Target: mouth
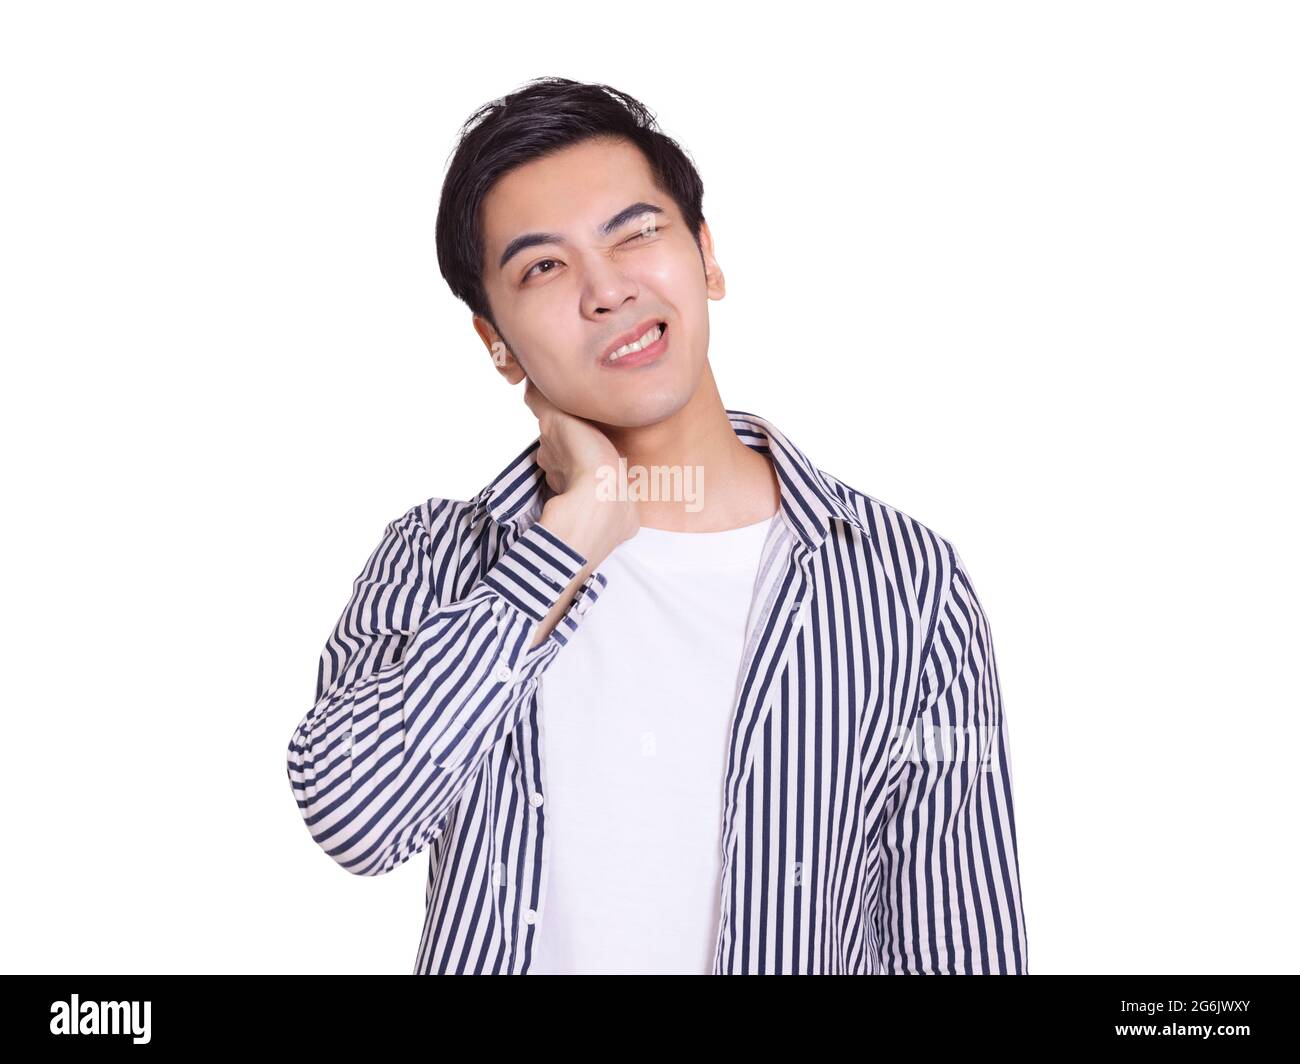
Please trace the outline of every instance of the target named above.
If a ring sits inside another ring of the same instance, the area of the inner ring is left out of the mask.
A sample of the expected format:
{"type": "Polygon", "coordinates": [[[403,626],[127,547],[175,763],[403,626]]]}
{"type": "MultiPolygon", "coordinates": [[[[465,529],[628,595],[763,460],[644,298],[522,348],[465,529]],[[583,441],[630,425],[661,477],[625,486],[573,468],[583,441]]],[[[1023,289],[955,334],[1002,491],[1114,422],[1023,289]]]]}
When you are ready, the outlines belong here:
{"type": "Polygon", "coordinates": [[[650,362],[660,357],[667,349],[668,322],[660,320],[650,320],[615,340],[600,358],[600,365],[609,368],[628,368],[650,362]]]}

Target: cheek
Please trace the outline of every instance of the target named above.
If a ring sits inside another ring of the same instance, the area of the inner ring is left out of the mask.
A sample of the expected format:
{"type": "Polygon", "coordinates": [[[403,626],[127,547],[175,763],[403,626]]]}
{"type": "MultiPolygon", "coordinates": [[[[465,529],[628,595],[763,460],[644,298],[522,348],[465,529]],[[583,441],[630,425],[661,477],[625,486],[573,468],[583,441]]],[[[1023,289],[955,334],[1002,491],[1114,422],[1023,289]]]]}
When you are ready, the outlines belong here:
{"type": "Polygon", "coordinates": [[[669,300],[680,314],[699,317],[708,301],[708,283],[698,251],[692,242],[687,252],[678,252],[671,263],[665,265],[656,282],[665,298],[669,300]]]}
{"type": "Polygon", "coordinates": [[[591,381],[597,369],[579,336],[558,337],[552,332],[545,337],[544,346],[540,343],[533,348],[533,357],[529,360],[528,374],[541,391],[555,404],[577,414],[575,407],[591,389],[591,381]]]}
{"type": "Polygon", "coordinates": [[[666,290],[680,293],[695,290],[703,279],[703,270],[692,243],[690,255],[676,247],[670,248],[666,247],[648,263],[648,270],[657,284],[666,290]]]}

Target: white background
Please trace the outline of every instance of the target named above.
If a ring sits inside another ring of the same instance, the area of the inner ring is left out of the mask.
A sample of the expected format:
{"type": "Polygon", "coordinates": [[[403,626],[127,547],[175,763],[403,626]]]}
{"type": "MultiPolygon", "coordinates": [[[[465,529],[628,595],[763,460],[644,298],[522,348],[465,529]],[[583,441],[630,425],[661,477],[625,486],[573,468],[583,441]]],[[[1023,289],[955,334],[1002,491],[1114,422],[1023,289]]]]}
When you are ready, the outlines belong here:
{"type": "Polygon", "coordinates": [[[1294,4],[1092,3],[519,5],[223,3],[7,4],[0,19],[0,289],[3,293],[4,594],[3,969],[29,972],[401,972],[412,968],[422,924],[425,856],[376,879],[350,876],[314,845],[293,801],[285,769],[287,740],[312,703],[318,654],[385,524],[428,496],[469,497],[536,435],[536,420],[503,381],[437,271],[432,233],[441,179],[459,124],[478,106],[543,73],[609,83],[644,100],[697,161],[728,297],[711,305],[712,359],[726,405],[767,416],[824,469],[951,538],[968,566],[993,628],[1009,731],[1031,972],[1298,972],[1296,904],[1297,614],[1294,405],[1300,282],[1300,37],[1294,4]]]}

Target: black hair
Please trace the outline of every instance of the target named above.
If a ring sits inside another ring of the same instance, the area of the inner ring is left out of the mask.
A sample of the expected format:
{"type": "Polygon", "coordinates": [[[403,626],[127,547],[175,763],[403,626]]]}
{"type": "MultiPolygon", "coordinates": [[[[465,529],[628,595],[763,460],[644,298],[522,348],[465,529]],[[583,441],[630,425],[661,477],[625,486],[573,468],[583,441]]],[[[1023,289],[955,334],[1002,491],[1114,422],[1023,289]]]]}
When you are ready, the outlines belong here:
{"type": "Polygon", "coordinates": [[[442,186],[435,238],[439,270],[455,296],[495,327],[482,279],[485,252],[481,221],[481,205],[494,184],[512,169],[577,143],[596,138],[623,138],[639,149],[646,158],[657,187],[674,200],[699,248],[703,190],[702,180],[686,151],[658,128],[655,116],[640,101],[607,85],[583,83],[557,76],[532,79],[517,91],[483,105],[464,122],[442,186]]]}

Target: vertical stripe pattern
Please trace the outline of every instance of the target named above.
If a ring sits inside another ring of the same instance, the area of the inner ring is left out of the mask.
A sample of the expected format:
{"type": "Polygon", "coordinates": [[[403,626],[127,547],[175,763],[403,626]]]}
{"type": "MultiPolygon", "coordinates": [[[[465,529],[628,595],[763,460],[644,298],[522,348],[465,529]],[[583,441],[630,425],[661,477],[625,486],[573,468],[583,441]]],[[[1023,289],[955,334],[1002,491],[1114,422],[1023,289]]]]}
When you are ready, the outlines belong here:
{"type": "MultiPolygon", "coordinates": [[[[1028,971],[1007,735],[988,620],[955,547],[924,525],[816,468],[772,423],[751,413],[727,411],[741,442],[771,459],[780,481],[781,509],[763,548],[731,718],[719,843],[722,868],[713,973],[924,974],[1023,974],[1028,971]]],[[[343,868],[356,875],[382,875],[427,849],[426,912],[413,969],[416,974],[527,974],[545,912],[546,806],[540,799],[545,670],[580,624],[595,623],[607,577],[597,566],[548,639],[532,648],[533,632],[587,560],[537,521],[550,491],[535,459],[536,439],[471,501],[432,498],[390,523],[360,574],[320,658],[315,702],[289,738],[287,770],[292,793],[314,841],[343,868]]]]}

